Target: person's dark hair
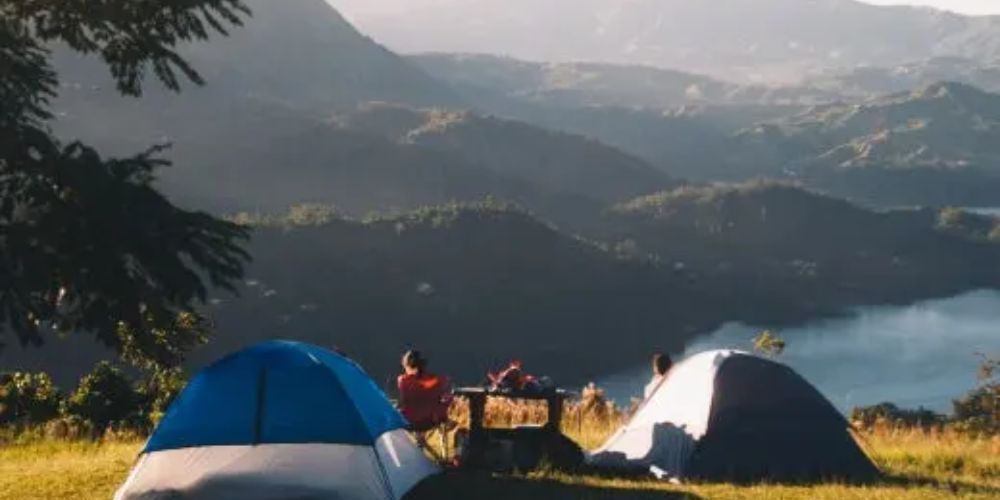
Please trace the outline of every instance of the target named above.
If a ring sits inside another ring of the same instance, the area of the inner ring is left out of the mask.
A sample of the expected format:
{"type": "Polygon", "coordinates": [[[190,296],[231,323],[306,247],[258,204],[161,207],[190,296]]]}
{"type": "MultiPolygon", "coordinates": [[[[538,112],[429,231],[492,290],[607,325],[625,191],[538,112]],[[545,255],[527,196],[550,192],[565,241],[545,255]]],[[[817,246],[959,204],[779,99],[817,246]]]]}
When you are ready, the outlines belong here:
{"type": "Polygon", "coordinates": [[[656,375],[663,376],[672,368],[673,362],[668,354],[658,353],[652,357],[653,368],[656,375]]]}
{"type": "Polygon", "coordinates": [[[427,365],[427,361],[418,350],[409,350],[404,355],[402,359],[402,364],[406,367],[414,370],[421,374],[425,372],[427,365]]]}

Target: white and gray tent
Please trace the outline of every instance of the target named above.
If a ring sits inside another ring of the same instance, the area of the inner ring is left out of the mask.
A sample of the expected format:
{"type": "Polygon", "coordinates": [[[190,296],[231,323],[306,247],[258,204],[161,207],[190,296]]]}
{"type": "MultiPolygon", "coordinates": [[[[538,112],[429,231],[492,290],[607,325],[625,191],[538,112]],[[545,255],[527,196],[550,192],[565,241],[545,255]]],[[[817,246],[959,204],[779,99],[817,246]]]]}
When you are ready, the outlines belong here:
{"type": "Polygon", "coordinates": [[[878,476],[878,470],[857,444],[849,430],[849,424],[833,405],[802,377],[785,365],[737,351],[711,351],[695,355],[677,364],[637,411],[630,421],[589,457],[589,464],[600,467],[647,469],[655,466],[673,477],[747,482],[768,481],[810,481],[828,479],[865,482],[878,476]]]}

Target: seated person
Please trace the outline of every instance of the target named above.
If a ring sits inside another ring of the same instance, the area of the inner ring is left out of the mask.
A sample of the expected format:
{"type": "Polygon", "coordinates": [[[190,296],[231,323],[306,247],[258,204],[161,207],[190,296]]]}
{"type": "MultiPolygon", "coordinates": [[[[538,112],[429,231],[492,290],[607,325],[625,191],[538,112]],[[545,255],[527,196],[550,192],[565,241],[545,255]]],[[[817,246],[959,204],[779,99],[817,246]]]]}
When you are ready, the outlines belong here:
{"type": "Polygon", "coordinates": [[[410,424],[410,430],[422,434],[448,422],[448,412],[452,399],[450,383],[446,377],[438,376],[427,372],[427,361],[418,351],[412,350],[405,353],[402,359],[403,374],[399,376],[397,382],[398,386],[400,411],[410,424]]]}
{"type": "Polygon", "coordinates": [[[489,380],[491,390],[498,391],[517,391],[522,390],[534,379],[530,375],[526,375],[523,371],[521,362],[517,360],[512,360],[508,367],[496,374],[490,373],[486,374],[489,380]]]}
{"type": "Polygon", "coordinates": [[[669,355],[661,353],[657,353],[652,357],[653,376],[651,380],[646,386],[644,390],[644,399],[648,399],[660,385],[672,367],[673,363],[669,355]]]}

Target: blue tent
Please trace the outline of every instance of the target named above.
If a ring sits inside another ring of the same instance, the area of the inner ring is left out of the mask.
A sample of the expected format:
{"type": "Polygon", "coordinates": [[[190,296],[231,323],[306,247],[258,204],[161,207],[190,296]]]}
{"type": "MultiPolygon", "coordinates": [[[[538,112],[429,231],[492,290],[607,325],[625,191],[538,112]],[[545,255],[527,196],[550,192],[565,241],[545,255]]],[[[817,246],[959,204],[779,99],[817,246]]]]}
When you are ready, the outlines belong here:
{"type": "Polygon", "coordinates": [[[406,427],[405,422],[381,391],[357,364],[339,355],[313,345],[284,341],[270,341],[225,357],[199,373],[176,400],[146,445],[145,452],[200,446],[275,443],[330,443],[370,445],[385,432],[406,427]]]}
{"type": "Polygon", "coordinates": [[[168,490],[185,494],[185,498],[208,498],[217,493],[223,480],[227,492],[239,491],[242,485],[253,498],[268,498],[267,489],[286,495],[289,487],[308,488],[308,494],[366,492],[365,497],[398,498],[418,481],[435,470],[405,432],[406,422],[374,382],[355,362],[320,347],[290,341],[269,341],[224,357],[198,373],[171,406],[143,449],[143,457],[119,493],[119,498],[139,498],[150,491],[168,490]],[[200,464],[197,470],[191,471],[192,460],[200,464]],[[182,467],[175,473],[163,472],[182,467]]]}

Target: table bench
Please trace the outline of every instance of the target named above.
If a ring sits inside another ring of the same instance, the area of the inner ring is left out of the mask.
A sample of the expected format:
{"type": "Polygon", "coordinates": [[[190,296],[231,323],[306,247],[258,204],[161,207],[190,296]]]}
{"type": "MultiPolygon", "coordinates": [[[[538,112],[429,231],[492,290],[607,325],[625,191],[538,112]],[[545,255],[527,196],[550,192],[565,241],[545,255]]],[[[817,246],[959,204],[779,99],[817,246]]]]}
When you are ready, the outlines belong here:
{"type": "Polygon", "coordinates": [[[477,466],[485,463],[485,455],[492,434],[505,437],[515,437],[518,432],[531,433],[536,433],[540,431],[544,433],[561,434],[560,426],[562,419],[564,402],[572,395],[566,390],[526,391],[493,390],[480,387],[456,388],[452,393],[457,397],[464,397],[469,401],[470,422],[468,448],[464,454],[465,463],[470,466],[477,466]],[[491,397],[518,400],[546,401],[548,413],[546,423],[539,429],[488,429],[485,424],[485,409],[487,400],[491,397]]]}

